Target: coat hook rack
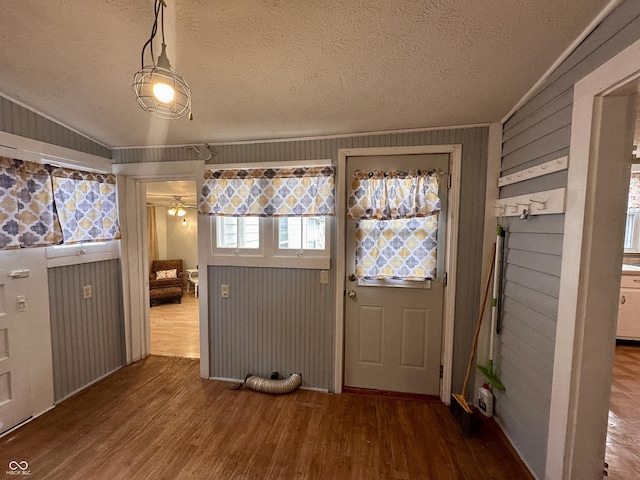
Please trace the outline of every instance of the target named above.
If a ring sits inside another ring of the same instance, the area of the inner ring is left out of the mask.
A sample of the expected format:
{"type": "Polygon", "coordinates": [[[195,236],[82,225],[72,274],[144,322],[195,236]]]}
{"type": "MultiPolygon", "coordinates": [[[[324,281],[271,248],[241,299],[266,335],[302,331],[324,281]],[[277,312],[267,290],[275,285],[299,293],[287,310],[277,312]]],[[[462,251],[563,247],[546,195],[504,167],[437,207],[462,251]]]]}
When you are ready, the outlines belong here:
{"type": "Polygon", "coordinates": [[[533,215],[543,215],[565,213],[566,195],[566,187],[557,189],[538,192],[512,197],[499,199],[495,204],[496,212],[496,217],[501,216],[516,216],[526,219],[533,215]],[[519,207],[524,207],[524,213],[522,208],[519,207]]]}

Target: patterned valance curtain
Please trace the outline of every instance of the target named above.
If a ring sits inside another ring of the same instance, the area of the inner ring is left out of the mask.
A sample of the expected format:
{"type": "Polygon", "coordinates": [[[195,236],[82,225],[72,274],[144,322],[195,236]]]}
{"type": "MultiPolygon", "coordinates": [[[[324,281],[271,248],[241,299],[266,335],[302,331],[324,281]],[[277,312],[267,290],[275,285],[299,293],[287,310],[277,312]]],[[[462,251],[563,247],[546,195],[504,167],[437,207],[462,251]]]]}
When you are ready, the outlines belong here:
{"type": "Polygon", "coordinates": [[[628,208],[640,208],[640,172],[632,172],[631,175],[629,192],[628,201],[628,208]]]}
{"type": "Polygon", "coordinates": [[[33,247],[53,245],[61,243],[62,239],[62,234],[53,203],[53,193],[49,173],[43,165],[36,163],[0,157],[0,249],[17,249],[21,247],[33,247]]]}
{"type": "Polygon", "coordinates": [[[62,168],[54,168],[51,173],[55,193],[54,198],[63,233],[64,243],[68,244],[114,240],[119,239],[120,235],[117,212],[116,189],[116,179],[115,175],[79,171],[62,168]]]}
{"type": "Polygon", "coordinates": [[[387,219],[422,217],[439,212],[441,208],[438,192],[438,172],[404,171],[382,171],[378,170],[369,172],[358,170],[354,173],[351,194],[348,201],[347,216],[354,219],[367,219],[374,218],[380,220],[387,219]]]}
{"type": "Polygon", "coordinates": [[[356,277],[367,279],[385,279],[419,281],[430,280],[436,278],[438,213],[442,209],[438,193],[438,172],[356,171],[352,183],[352,190],[349,197],[347,216],[356,220],[356,277]]]}
{"type": "Polygon", "coordinates": [[[199,213],[209,215],[242,217],[243,216],[280,217],[297,216],[301,217],[328,216],[334,215],[334,169],[331,165],[319,167],[210,170],[206,171],[199,206],[199,213]]]}

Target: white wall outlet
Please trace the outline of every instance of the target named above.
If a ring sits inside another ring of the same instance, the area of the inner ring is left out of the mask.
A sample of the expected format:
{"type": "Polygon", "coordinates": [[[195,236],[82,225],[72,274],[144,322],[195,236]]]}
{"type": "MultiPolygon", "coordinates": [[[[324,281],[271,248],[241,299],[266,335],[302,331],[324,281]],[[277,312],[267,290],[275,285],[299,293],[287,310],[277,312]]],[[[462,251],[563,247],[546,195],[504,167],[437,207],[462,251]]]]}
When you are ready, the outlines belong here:
{"type": "Polygon", "coordinates": [[[229,285],[221,285],[221,298],[229,298],[229,285]]]}
{"type": "Polygon", "coordinates": [[[327,285],[328,285],[329,281],[329,271],[325,270],[321,270],[320,273],[320,284],[327,285]]]}
{"type": "Polygon", "coordinates": [[[91,285],[86,285],[82,287],[83,295],[83,299],[88,299],[92,297],[92,289],[91,285]]]}

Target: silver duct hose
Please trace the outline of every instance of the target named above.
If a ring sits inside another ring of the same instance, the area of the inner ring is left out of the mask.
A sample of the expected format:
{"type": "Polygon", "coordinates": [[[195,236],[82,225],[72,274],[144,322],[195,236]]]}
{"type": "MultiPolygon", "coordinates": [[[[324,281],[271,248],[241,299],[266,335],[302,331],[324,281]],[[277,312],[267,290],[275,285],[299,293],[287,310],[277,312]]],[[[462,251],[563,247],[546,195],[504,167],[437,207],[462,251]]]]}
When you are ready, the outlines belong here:
{"type": "Polygon", "coordinates": [[[295,373],[288,378],[279,380],[275,379],[268,379],[256,376],[248,376],[245,381],[244,385],[248,388],[256,391],[273,394],[283,394],[291,392],[299,387],[302,382],[302,375],[295,373]]]}

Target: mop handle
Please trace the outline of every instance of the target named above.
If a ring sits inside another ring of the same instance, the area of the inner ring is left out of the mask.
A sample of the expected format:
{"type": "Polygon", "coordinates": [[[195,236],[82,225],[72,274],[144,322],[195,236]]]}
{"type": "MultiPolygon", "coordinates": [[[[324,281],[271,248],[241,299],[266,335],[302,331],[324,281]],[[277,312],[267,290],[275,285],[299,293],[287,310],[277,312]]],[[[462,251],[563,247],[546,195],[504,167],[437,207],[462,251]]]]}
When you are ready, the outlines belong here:
{"type": "Polygon", "coordinates": [[[490,333],[490,345],[489,360],[493,361],[494,345],[494,338],[496,325],[497,321],[499,285],[500,280],[501,248],[502,238],[501,234],[502,228],[499,224],[497,228],[497,233],[495,257],[495,261],[493,274],[494,276],[492,305],[491,328],[490,333]]]}

